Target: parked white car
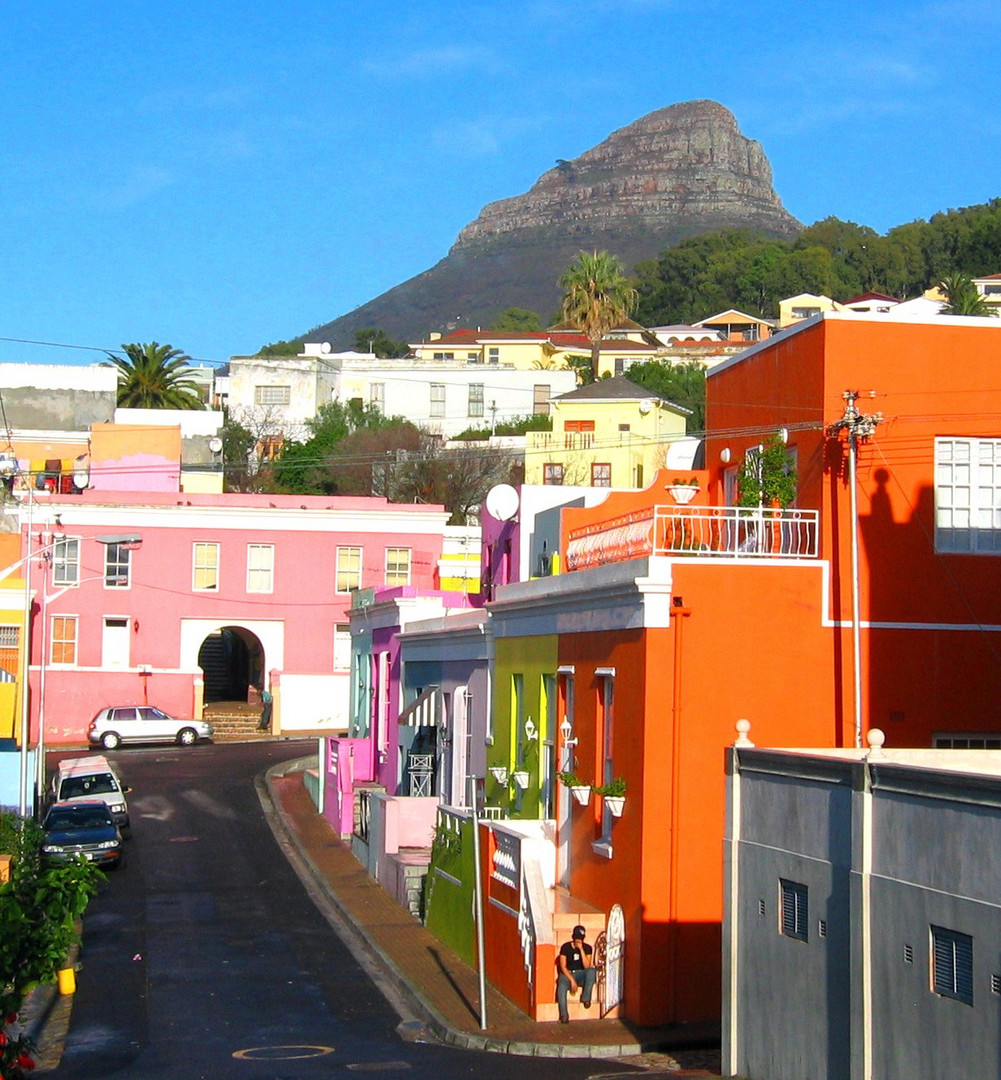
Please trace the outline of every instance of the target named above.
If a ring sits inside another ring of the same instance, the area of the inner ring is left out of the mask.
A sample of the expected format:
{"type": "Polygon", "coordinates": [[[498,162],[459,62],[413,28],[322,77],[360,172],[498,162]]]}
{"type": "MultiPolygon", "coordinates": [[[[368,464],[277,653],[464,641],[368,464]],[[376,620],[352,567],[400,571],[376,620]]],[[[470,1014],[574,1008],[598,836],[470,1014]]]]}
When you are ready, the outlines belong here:
{"type": "Polygon", "coordinates": [[[153,706],[129,706],[124,707],[108,707],[99,711],[89,725],[88,738],[91,744],[100,745],[107,750],[114,750],[123,743],[177,743],[183,746],[193,746],[201,739],[211,739],[212,727],[207,721],[178,719],[153,706]]]}

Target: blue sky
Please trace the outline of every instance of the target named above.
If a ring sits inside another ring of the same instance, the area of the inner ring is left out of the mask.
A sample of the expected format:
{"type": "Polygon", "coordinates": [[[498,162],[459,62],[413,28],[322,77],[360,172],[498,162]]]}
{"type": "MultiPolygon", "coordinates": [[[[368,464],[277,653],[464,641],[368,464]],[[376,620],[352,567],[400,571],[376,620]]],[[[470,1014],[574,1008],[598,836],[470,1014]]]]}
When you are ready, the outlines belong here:
{"type": "Polygon", "coordinates": [[[436,263],[486,202],[524,192],[558,158],[572,158],[649,111],[682,101],[709,97],[732,109],[744,134],[761,142],[773,166],[775,188],[789,211],[807,224],[830,214],[878,229],[1000,196],[996,45],[1001,35],[1001,5],[992,0],[954,4],[692,0],[506,0],[502,2],[263,0],[96,4],[89,0],[4,0],[0,8],[4,74],[0,90],[0,362],[95,362],[100,353],[17,343],[16,338],[106,349],[135,341],[169,342],[199,360],[219,362],[332,319],[436,263]]]}

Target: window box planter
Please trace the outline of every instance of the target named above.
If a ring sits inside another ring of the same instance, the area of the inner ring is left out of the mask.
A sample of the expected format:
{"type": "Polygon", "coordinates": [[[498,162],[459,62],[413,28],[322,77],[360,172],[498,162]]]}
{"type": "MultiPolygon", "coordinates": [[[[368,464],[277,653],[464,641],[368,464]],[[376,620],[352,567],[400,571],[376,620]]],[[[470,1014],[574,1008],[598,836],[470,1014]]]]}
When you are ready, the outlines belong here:
{"type": "Polygon", "coordinates": [[[624,808],[625,800],[625,796],[604,796],[604,804],[607,808],[612,816],[617,818],[621,816],[624,808]]]}
{"type": "Polygon", "coordinates": [[[692,501],[699,489],[697,485],[677,484],[668,485],[668,490],[675,502],[679,504],[686,504],[692,501]]]}
{"type": "Polygon", "coordinates": [[[507,767],[501,766],[493,766],[488,769],[496,782],[501,785],[506,785],[508,780],[508,771],[507,767]]]}

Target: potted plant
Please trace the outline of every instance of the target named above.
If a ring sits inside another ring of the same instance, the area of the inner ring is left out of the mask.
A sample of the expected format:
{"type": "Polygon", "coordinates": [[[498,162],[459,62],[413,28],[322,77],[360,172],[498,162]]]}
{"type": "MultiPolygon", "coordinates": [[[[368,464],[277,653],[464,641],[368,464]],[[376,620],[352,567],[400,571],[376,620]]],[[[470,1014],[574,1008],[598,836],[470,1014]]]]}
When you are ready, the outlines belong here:
{"type": "Polygon", "coordinates": [[[768,507],[785,508],[795,499],[797,490],[797,473],[780,435],[776,434],[769,438],[758,450],[747,453],[738,475],[738,507],[768,507]]]}
{"type": "Polygon", "coordinates": [[[595,792],[603,798],[604,804],[614,817],[620,817],[623,811],[625,799],[626,785],[623,777],[617,777],[595,788],[595,792]]]}
{"type": "Polygon", "coordinates": [[[668,489],[677,504],[687,504],[692,500],[699,489],[698,481],[696,477],[686,480],[681,478],[675,477],[672,483],[668,485],[668,489]]]}
{"type": "Polygon", "coordinates": [[[517,770],[512,773],[512,777],[516,786],[522,790],[526,790],[528,788],[530,776],[528,770],[517,770]]]}
{"type": "Polygon", "coordinates": [[[501,785],[506,785],[508,778],[508,770],[506,766],[492,766],[488,768],[496,782],[501,785]]]}
{"type": "Polygon", "coordinates": [[[561,782],[570,790],[572,795],[580,805],[587,805],[590,799],[591,791],[591,786],[585,783],[578,778],[576,774],[571,771],[561,771],[558,775],[561,782]]]}

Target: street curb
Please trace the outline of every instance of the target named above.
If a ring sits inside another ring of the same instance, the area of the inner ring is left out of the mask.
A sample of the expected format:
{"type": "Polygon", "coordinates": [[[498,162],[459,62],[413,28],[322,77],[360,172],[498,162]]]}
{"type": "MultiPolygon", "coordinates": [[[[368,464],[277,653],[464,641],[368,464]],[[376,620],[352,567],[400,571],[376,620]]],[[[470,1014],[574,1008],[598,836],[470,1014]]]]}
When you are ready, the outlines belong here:
{"type": "Polygon", "coordinates": [[[441,1042],[458,1048],[523,1056],[555,1058],[613,1058],[638,1055],[645,1052],[665,1049],[662,1043],[646,1045],[635,1042],[620,1044],[541,1043],[498,1039],[486,1033],[474,1034],[454,1029],[424,996],[400,975],[392,961],[370,937],[332,890],[287,822],[274,793],[272,777],[302,771],[315,763],[315,757],[311,756],[273,766],[264,772],[258,791],[263,806],[265,794],[273,812],[267,819],[278,824],[313,880],[366,951],[378,961],[388,979],[397,991],[407,998],[441,1042]]]}

